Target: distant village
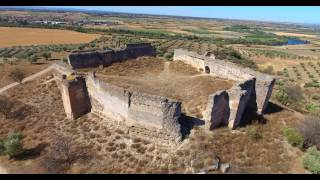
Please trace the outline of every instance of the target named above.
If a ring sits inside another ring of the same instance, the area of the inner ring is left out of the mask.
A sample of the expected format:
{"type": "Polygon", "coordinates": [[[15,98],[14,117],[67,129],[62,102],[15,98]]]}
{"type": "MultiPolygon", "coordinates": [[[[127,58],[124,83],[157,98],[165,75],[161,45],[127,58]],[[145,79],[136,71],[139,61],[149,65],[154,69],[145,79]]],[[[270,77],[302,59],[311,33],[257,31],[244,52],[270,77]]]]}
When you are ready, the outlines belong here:
{"type": "Polygon", "coordinates": [[[17,16],[3,15],[1,16],[0,17],[0,21],[3,22],[11,23],[28,24],[33,24],[52,25],[76,25],[80,26],[95,25],[103,25],[107,26],[116,25],[122,24],[120,22],[107,20],[83,19],[85,20],[66,20],[65,18],[61,17],[54,17],[56,16],[49,17],[29,16],[17,16]]]}

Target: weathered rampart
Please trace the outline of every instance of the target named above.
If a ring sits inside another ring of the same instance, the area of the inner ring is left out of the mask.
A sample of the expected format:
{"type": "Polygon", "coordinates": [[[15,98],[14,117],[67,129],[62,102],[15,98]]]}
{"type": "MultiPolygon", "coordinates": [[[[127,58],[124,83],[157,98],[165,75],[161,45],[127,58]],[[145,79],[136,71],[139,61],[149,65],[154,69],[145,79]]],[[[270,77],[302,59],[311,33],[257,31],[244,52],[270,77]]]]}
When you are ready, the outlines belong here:
{"type": "Polygon", "coordinates": [[[171,136],[174,140],[179,141],[181,138],[180,125],[178,121],[181,114],[181,103],[161,96],[153,95],[137,92],[132,92],[128,91],[123,88],[101,81],[91,74],[87,76],[86,81],[87,86],[92,108],[92,112],[102,117],[110,117],[117,121],[124,122],[129,125],[137,125],[152,128],[156,130],[162,130],[171,136]]]}
{"type": "Polygon", "coordinates": [[[207,125],[209,129],[228,124],[229,127],[233,129],[241,124],[241,119],[245,110],[250,109],[252,113],[263,114],[268,104],[269,99],[272,93],[272,90],[275,80],[272,76],[251,70],[252,69],[241,67],[233,63],[227,61],[215,59],[216,58],[206,56],[180,49],[175,49],[173,60],[179,60],[191,65],[208,74],[236,81],[237,83],[230,89],[225,91],[213,93],[209,98],[209,99],[206,111],[204,113],[205,120],[207,121],[207,125]]]}
{"type": "Polygon", "coordinates": [[[89,112],[90,112],[91,106],[88,94],[86,85],[85,80],[84,78],[79,76],[74,78],[75,79],[71,80],[66,79],[66,76],[62,77],[56,76],[56,81],[60,90],[62,97],[63,104],[64,108],[67,118],[71,119],[75,119],[89,112]]]}
{"type": "Polygon", "coordinates": [[[142,56],[155,56],[156,54],[155,48],[149,43],[143,43],[141,44],[128,44],[124,50],[115,51],[111,50],[100,51],[86,52],[73,53],[69,55],[68,62],[70,66],[74,69],[96,67],[101,66],[99,65],[107,66],[115,62],[124,61],[124,60],[133,59],[142,56]]]}

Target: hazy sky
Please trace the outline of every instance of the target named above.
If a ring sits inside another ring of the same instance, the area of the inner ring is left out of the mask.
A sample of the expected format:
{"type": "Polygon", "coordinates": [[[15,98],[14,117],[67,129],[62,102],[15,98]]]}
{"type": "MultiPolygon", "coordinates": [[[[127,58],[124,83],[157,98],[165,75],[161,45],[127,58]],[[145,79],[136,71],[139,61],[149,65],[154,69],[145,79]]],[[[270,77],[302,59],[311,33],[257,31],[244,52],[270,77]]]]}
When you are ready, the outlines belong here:
{"type": "Polygon", "coordinates": [[[63,6],[59,8],[71,8],[78,9],[97,10],[117,12],[140,13],[152,14],[173,15],[185,16],[204,17],[219,18],[238,19],[257,20],[268,21],[285,22],[308,23],[315,23],[320,24],[320,6],[73,6],[63,7],[63,6]]]}

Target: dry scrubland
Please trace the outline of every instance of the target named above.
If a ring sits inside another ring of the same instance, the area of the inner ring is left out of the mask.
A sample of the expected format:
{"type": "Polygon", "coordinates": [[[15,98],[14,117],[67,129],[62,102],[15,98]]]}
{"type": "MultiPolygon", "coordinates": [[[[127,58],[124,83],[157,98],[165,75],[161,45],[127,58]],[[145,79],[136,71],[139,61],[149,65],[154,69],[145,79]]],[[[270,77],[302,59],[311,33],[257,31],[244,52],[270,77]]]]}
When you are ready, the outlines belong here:
{"type": "Polygon", "coordinates": [[[28,28],[1,27],[0,28],[0,48],[14,46],[38,45],[55,44],[68,44],[87,43],[101,36],[100,35],[94,34],[79,33],[79,32],[63,30],[50,29],[28,28]]]}
{"type": "Polygon", "coordinates": [[[38,72],[50,66],[50,63],[46,62],[45,63],[31,64],[27,62],[21,61],[23,62],[18,62],[14,64],[13,65],[9,64],[0,65],[0,88],[10,84],[14,82],[10,76],[10,73],[17,69],[21,70],[25,75],[25,76],[29,76],[38,72]]]}
{"type": "MultiPolygon", "coordinates": [[[[12,112],[20,112],[18,118],[7,118],[0,116],[0,137],[4,137],[9,131],[21,132],[24,137],[23,142],[25,149],[38,149],[40,153],[18,160],[11,160],[5,156],[1,157],[1,165],[7,168],[8,173],[49,173],[43,165],[55,141],[63,135],[71,138],[75,148],[84,150],[90,155],[85,160],[81,159],[74,161],[69,169],[60,172],[77,173],[191,173],[194,169],[195,173],[212,164],[216,155],[220,157],[221,163],[231,163],[230,173],[272,173],[305,172],[299,165],[300,152],[288,145],[282,135],[282,128],[287,125],[293,124],[299,120],[299,116],[294,113],[273,104],[269,108],[264,118],[258,117],[250,117],[255,121],[250,125],[233,132],[226,128],[221,128],[211,132],[205,132],[199,128],[194,128],[188,138],[181,144],[176,147],[171,147],[149,140],[150,134],[143,129],[125,128],[108,120],[102,120],[91,113],[76,120],[68,120],[65,116],[59,90],[54,81],[47,79],[48,74],[35,80],[21,85],[7,92],[5,96],[17,104],[12,112]],[[255,127],[262,135],[261,139],[254,141],[247,135],[246,129],[255,127]]],[[[187,68],[181,72],[181,65],[169,64],[169,70],[185,75],[198,75],[192,70],[187,68]]],[[[154,72],[161,74],[165,68],[161,69],[154,72]]],[[[138,73],[132,69],[128,69],[133,74],[138,73]]],[[[110,66],[109,70],[120,68],[110,66]]],[[[148,67],[158,67],[151,63],[148,67]]],[[[219,171],[213,171],[210,173],[219,173],[219,171]]],[[[189,82],[195,83],[193,79],[189,82]]]]}

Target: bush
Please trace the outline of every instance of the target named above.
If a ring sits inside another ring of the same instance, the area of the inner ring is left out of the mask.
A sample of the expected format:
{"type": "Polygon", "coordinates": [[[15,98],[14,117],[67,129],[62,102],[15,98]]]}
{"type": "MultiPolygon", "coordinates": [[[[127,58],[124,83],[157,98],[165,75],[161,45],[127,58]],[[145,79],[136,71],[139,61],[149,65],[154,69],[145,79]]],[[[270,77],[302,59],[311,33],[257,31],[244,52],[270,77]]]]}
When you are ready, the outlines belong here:
{"type": "Polygon", "coordinates": [[[69,169],[73,163],[77,161],[78,160],[86,160],[90,157],[88,152],[86,148],[80,147],[76,147],[71,138],[67,137],[59,136],[53,145],[47,157],[45,158],[44,165],[50,173],[62,173],[69,169]]]}
{"type": "Polygon", "coordinates": [[[320,100],[320,95],[316,94],[312,96],[312,99],[316,100],[320,100]]]}
{"type": "Polygon", "coordinates": [[[14,103],[11,101],[10,101],[6,98],[0,96],[0,113],[4,115],[6,119],[7,118],[10,118],[11,116],[12,109],[14,108],[14,103]]]}
{"type": "Polygon", "coordinates": [[[304,145],[303,143],[304,148],[308,148],[312,146],[316,146],[319,150],[320,148],[320,133],[319,135],[320,129],[320,120],[318,117],[312,116],[308,116],[302,121],[301,121],[297,127],[298,130],[302,135],[304,139],[304,145]]]}
{"type": "Polygon", "coordinates": [[[62,57],[62,62],[66,64],[68,64],[68,59],[64,57],[63,59],[62,57]]]}
{"type": "Polygon", "coordinates": [[[38,61],[38,57],[35,55],[31,55],[28,59],[31,64],[36,63],[38,61]]]}
{"type": "Polygon", "coordinates": [[[315,146],[308,148],[307,152],[303,155],[303,166],[310,171],[315,174],[319,174],[320,172],[320,153],[315,146]]]}
{"type": "Polygon", "coordinates": [[[258,132],[256,128],[252,127],[251,127],[249,128],[248,128],[246,132],[249,137],[253,140],[256,141],[262,138],[262,135],[258,132]]]}
{"type": "Polygon", "coordinates": [[[0,154],[5,155],[9,155],[10,157],[10,158],[17,155],[21,153],[23,149],[21,139],[22,141],[22,135],[19,133],[10,133],[6,138],[0,141],[0,154]]]}
{"type": "Polygon", "coordinates": [[[21,83],[22,81],[25,77],[25,73],[21,70],[20,69],[16,69],[9,74],[10,78],[16,82],[17,82],[21,83]]]}
{"type": "Polygon", "coordinates": [[[4,141],[1,139],[0,140],[0,155],[4,155],[5,153],[4,141]]]}
{"type": "Polygon", "coordinates": [[[305,107],[309,112],[316,114],[319,112],[320,108],[320,104],[318,103],[307,103],[305,107]]]}
{"type": "Polygon", "coordinates": [[[292,146],[296,146],[300,148],[304,147],[303,146],[304,140],[303,136],[295,129],[293,128],[284,128],[283,131],[283,133],[287,140],[292,146]]]}
{"type": "Polygon", "coordinates": [[[44,52],[43,54],[42,52],[42,57],[44,57],[47,61],[50,57],[51,59],[51,53],[49,52],[44,52]]]}
{"type": "Polygon", "coordinates": [[[269,74],[273,74],[274,69],[273,68],[272,66],[268,66],[267,68],[263,69],[263,71],[261,72],[269,74]]]}
{"type": "Polygon", "coordinates": [[[173,55],[173,53],[171,52],[167,52],[169,53],[165,53],[164,56],[166,59],[172,59],[173,55]]]}
{"type": "Polygon", "coordinates": [[[303,91],[301,87],[297,85],[292,85],[294,86],[285,86],[285,91],[289,98],[289,102],[292,103],[296,103],[303,100],[304,99],[303,92],[303,91]]]}
{"type": "Polygon", "coordinates": [[[289,97],[284,88],[281,86],[275,93],[275,97],[281,104],[286,105],[289,103],[289,97]]]}

